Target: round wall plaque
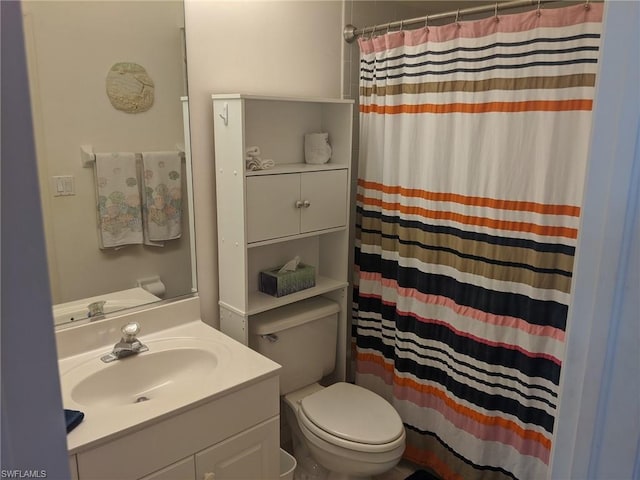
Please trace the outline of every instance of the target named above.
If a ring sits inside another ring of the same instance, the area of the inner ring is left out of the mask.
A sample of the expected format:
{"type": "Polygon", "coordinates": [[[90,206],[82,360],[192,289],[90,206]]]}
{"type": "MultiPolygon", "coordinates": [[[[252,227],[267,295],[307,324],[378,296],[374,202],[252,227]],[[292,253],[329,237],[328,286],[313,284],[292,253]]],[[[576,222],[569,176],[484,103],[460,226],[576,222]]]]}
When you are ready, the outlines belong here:
{"type": "Polygon", "coordinates": [[[113,65],[108,73],[106,80],[106,91],[110,101],[114,108],[129,113],[140,113],[149,110],[153,104],[154,98],[154,83],[146,71],[145,68],[138,64],[129,62],[121,62],[113,65]]]}

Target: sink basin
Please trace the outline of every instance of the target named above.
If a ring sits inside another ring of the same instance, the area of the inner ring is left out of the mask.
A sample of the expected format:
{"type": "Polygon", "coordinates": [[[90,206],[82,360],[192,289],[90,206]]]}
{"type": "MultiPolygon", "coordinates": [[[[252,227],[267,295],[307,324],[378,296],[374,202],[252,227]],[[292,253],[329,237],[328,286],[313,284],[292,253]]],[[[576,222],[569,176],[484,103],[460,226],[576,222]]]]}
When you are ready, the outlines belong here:
{"type": "Polygon", "coordinates": [[[110,407],[136,404],[183,395],[197,386],[215,381],[216,372],[220,363],[222,345],[217,345],[192,339],[175,339],[171,341],[156,341],[146,342],[149,351],[108,363],[102,362],[97,356],[72,368],[61,375],[62,388],[77,405],[88,407],[110,407]]]}
{"type": "MultiPolygon", "coordinates": [[[[64,409],[81,411],[84,415],[83,421],[66,436],[69,455],[88,453],[87,461],[93,462],[92,451],[103,447],[111,452],[110,442],[163,422],[177,421],[178,415],[187,414],[199,426],[201,421],[207,429],[217,429],[208,416],[200,416],[211,402],[226,402],[226,396],[246,387],[272,388],[277,396],[277,384],[271,380],[278,373],[280,366],[201,321],[199,297],[195,296],[165,304],[156,304],[148,308],[95,322],[81,323],[56,331],[56,339],[62,401],[64,409]],[[148,351],[105,364],[100,358],[110,352],[121,336],[121,328],[129,322],[138,322],[141,328],[140,341],[148,347],[148,351]]],[[[164,435],[173,428],[163,429],[157,430],[164,435]]]]}

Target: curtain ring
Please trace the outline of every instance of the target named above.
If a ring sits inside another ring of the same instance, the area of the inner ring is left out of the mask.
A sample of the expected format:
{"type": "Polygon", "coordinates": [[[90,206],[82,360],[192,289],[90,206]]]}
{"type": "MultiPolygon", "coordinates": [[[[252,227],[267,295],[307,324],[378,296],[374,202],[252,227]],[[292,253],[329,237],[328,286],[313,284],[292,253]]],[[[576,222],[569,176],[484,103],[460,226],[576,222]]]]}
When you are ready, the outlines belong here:
{"type": "Polygon", "coordinates": [[[590,10],[590,0],[586,0],[586,2],[584,6],[585,10],[590,10]]]}
{"type": "Polygon", "coordinates": [[[541,16],[541,0],[538,0],[537,7],[536,15],[539,17],[541,16]]]}
{"type": "Polygon", "coordinates": [[[428,13],[425,17],[425,28],[428,33],[429,31],[428,23],[429,17],[428,13]]]}
{"type": "Polygon", "coordinates": [[[455,22],[458,28],[462,27],[461,26],[459,22],[459,17],[460,9],[457,9],[456,13],[455,22]]]}
{"type": "Polygon", "coordinates": [[[498,11],[498,2],[496,2],[495,7],[495,21],[498,22],[499,22],[498,11]]]}
{"type": "Polygon", "coordinates": [[[400,20],[400,30],[398,31],[403,31],[403,24],[404,20],[400,20]]]}

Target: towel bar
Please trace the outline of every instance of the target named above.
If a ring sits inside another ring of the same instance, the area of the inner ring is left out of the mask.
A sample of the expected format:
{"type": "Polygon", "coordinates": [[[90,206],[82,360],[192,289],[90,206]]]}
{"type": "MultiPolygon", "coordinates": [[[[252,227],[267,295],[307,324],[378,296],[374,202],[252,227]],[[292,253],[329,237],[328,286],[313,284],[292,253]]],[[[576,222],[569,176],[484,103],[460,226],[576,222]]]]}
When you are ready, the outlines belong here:
{"type": "MultiPolygon", "coordinates": [[[[92,145],[81,145],[80,150],[80,156],[82,167],[87,168],[91,168],[94,163],[95,165],[96,155],[93,151],[92,145]]],[[[176,148],[183,161],[185,159],[184,146],[176,144],[176,148]]],[[[135,153],[136,160],[142,160],[142,153],[135,153]]]]}

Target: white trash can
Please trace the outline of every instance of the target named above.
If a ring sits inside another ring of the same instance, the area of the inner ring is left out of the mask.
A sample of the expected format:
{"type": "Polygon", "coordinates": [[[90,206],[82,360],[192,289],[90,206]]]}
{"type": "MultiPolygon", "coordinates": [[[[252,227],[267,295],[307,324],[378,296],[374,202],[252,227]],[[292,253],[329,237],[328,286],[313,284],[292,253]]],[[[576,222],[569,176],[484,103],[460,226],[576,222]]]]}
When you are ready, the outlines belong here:
{"type": "Polygon", "coordinates": [[[280,480],[293,480],[294,476],[294,472],[296,468],[297,464],[296,459],[286,451],[280,448],[280,480]]]}

